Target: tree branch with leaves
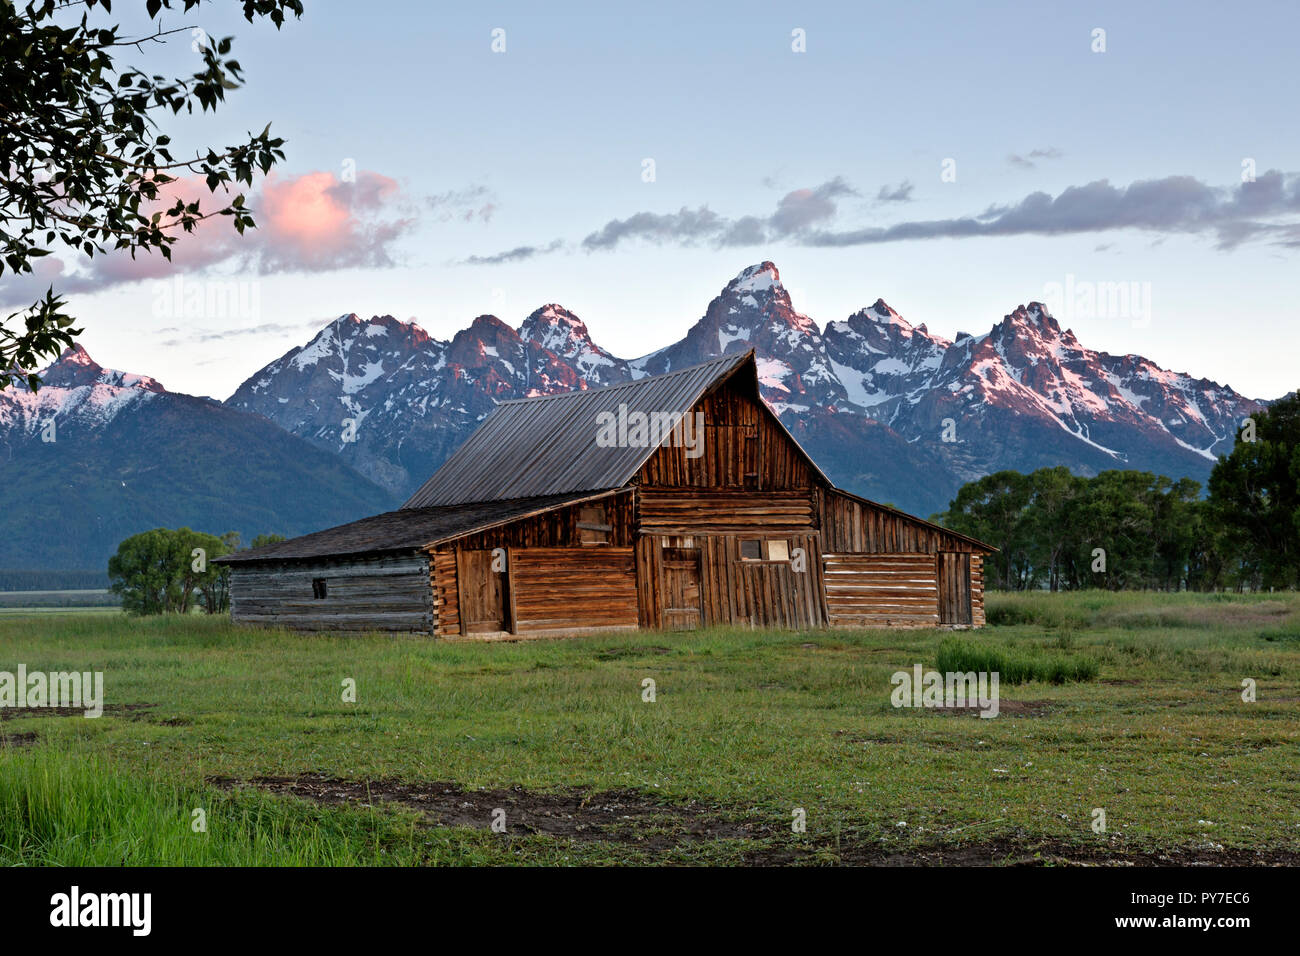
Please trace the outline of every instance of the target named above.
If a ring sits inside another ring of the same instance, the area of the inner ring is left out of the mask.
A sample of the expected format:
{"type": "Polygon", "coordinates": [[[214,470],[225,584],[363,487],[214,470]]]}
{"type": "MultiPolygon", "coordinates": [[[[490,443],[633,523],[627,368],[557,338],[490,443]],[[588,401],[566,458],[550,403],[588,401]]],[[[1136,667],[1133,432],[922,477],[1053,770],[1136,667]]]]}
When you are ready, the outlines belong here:
{"type": "MultiPolygon", "coordinates": [[[[34,0],[21,7],[13,0],[0,0],[0,249],[0,277],[33,273],[36,261],[62,249],[88,259],[109,252],[171,256],[171,246],[206,218],[228,217],[239,234],[256,226],[243,187],[284,159],[283,140],[271,136],[270,125],[241,143],[195,150],[193,157],[172,155],[170,137],[160,130],[159,117],[213,111],[245,80],[241,64],[230,56],[233,37],[208,40],[200,51],[204,67],[190,76],[170,78],[122,63],[126,51],[140,53],[191,26],[166,27],[161,20],[165,10],[186,14],[216,0],[146,0],[146,13],[156,29],[140,36],[125,35],[120,26],[97,23],[112,13],[111,0],[34,0]],[[223,201],[212,206],[177,198],[167,206],[166,187],[183,175],[201,177],[210,193],[223,192],[223,201]]],[[[24,380],[34,391],[40,384],[34,368],[73,344],[80,332],[64,298],[53,288],[29,306],[0,319],[0,389],[24,380]]],[[[237,0],[248,23],[264,17],[280,29],[287,15],[302,16],[302,0],[237,0]]]]}

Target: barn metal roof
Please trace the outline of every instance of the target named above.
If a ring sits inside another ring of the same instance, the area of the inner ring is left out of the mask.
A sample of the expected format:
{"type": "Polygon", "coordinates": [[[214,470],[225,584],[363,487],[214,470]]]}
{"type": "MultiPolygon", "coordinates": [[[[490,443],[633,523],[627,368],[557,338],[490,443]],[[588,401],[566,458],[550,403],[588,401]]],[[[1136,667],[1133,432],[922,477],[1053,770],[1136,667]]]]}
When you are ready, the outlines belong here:
{"type": "Polygon", "coordinates": [[[268,561],[286,561],[376,553],[413,551],[555,508],[604,497],[618,490],[614,489],[599,493],[565,494],[472,504],[400,509],[262,547],[236,552],[213,559],[215,563],[234,564],[268,561]]]}
{"type": "MultiPolygon", "coordinates": [[[[597,444],[598,416],[606,412],[618,414],[620,404],[632,411],[687,414],[703,396],[748,364],[752,372],[754,398],[758,398],[756,366],[752,349],[665,374],[594,389],[502,402],[403,507],[412,508],[613,488],[627,484],[656,449],[652,447],[604,447],[597,444]]],[[[816,474],[821,471],[808,459],[816,474]]]]}

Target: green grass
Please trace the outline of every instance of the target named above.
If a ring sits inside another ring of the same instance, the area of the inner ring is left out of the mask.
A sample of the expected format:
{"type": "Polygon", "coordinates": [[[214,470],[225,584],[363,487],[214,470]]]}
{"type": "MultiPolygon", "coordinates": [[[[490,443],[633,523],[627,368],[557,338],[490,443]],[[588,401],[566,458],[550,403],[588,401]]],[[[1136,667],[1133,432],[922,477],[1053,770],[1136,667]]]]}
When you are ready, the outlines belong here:
{"type": "Polygon", "coordinates": [[[118,613],[0,615],[0,670],[103,670],[109,712],[99,719],[28,714],[0,720],[0,734],[36,733],[27,747],[0,746],[0,863],[729,863],[757,850],[804,847],[807,862],[834,861],[854,846],[903,851],[984,841],[1049,841],[1115,853],[1224,847],[1300,851],[1300,596],[1087,594],[988,595],[989,628],[959,638],[1008,662],[1034,662],[1022,684],[1002,684],[1002,714],[993,719],[890,706],[891,674],[918,664],[938,668],[945,632],[913,630],[774,632],[713,630],[685,634],[635,633],[522,643],[447,643],[417,637],[308,635],[236,627],[224,618],[139,619],[118,613]],[[665,847],[489,833],[485,827],[438,827],[409,809],[381,803],[346,808],[213,785],[209,780],[306,773],[356,780],[449,781],[466,788],[632,789],[670,805],[704,805],[720,816],[773,824],[753,840],[687,840],[665,847]],[[1058,661],[1091,662],[1097,678],[1056,683],[1058,661]],[[794,807],[807,810],[808,832],[797,837],[786,832],[794,807]],[[1110,832],[1100,838],[1088,827],[1094,807],[1105,808],[1110,832]],[[208,833],[190,830],[193,808],[207,808],[208,833]],[[1257,702],[1240,700],[1244,678],[1257,682],[1257,702]],[[342,701],[343,680],[356,680],[357,703],[342,701]],[[641,699],[646,677],[656,682],[656,702],[641,699]]]}
{"type": "Polygon", "coordinates": [[[1037,649],[1028,652],[1008,650],[995,638],[980,641],[949,639],[940,643],[936,657],[936,670],[943,672],[971,672],[998,673],[1000,683],[1015,685],[1036,681],[1057,684],[1073,681],[1087,681],[1096,679],[1100,667],[1095,659],[1078,655],[1070,655],[1037,649]]]}
{"type": "Polygon", "coordinates": [[[306,804],[241,793],[239,797],[128,775],[99,757],[73,762],[44,749],[24,758],[0,757],[0,858],[32,865],[94,866],[115,865],[344,865],[373,862],[401,864],[419,860],[410,824],[349,809],[326,811],[306,804]]]}

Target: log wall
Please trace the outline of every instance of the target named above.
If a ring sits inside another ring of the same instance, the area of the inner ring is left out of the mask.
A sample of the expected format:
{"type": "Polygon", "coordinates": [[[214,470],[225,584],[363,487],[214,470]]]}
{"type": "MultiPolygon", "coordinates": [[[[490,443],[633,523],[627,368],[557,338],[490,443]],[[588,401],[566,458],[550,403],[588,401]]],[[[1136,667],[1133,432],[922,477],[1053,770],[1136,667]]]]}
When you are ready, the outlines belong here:
{"type": "Polygon", "coordinates": [[[231,617],[235,623],[290,627],[307,630],[377,630],[407,632],[429,632],[433,623],[433,598],[429,586],[429,562],[425,554],[413,554],[300,562],[262,563],[232,566],[231,617]],[[324,582],[327,594],[322,599],[314,597],[313,581],[318,579],[324,582]]]}
{"type": "Polygon", "coordinates": [[[932,554],[888,554],[826,553],[824,561],[826,603],[831,626],[843,627],[886,626],[937,626],[939,622],[939,602],[936,560],[932,554]]]}
{"type": "Polygon", "coordinates": [[[449,636],[459,634],[461,630],[456,554],[454,550],[437,551],[430,556],[430,579],[433,602],[433,632],[440,636],[449,636]]]}

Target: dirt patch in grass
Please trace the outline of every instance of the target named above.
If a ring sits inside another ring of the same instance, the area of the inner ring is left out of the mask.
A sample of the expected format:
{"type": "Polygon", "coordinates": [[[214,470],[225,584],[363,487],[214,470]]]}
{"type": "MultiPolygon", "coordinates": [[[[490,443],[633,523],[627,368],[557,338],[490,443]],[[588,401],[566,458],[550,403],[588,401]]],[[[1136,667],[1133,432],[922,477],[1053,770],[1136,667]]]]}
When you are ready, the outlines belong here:
{"type": "MultiPolygon", "coordinates": [[[[132,721],[144,721],[162,726],[176,727],[193,725],[194,721],[192,717],[181,715],[161,715],[154,712],[158,705],[150,703],[128,703],[126,704],[105,704],[102,709],[102,716],[119,716],[132,721]]],[[[0,721],[31,717],[76,717],[85,718],[85,707],[63,707],[17,707],[0,708],[0,721]]]]}
{"type": "MultiPolygon", "coordinates": [[[[835,851],[835,862],[845,865],[896,867],[923,866],[1127,866],[1157,867],[1164,866],[1295,866],[1300,863],[1300,852],[1282,849],[1251,850],[1216,848],[1212,846],[1180,848],[1163,851],[1138,851],[1108,846],[1091,846],[1061,840],[997,839],[987,841],[923,846],[901,850],[888,850],[869,844],[843,845],[835,851]]],[[[799,856],[776,852],[753,862],[767,865],[801,862],[799,856]]],[[[822,850],[819,857],[826,858],[827,850],[822,850]]]]}
{"type": "MultiPolygon", "coordinates": [[[[6,707],[0,708],[0,721],[31,717],[85,717],[87,707],[6,707]]],[[[103,715],[125,715],[134,719],[149,719],[147,714],[136,716],[137,712],[146,711],[158,705],[143,703],[131,704],[105,704],[102,708],[103,715]]]]}
{"type": "Polygon", "coordinates": [[[776,826],[770,821],[737,821],[727,819],[701,804],[666,805],[637,790],[592,791],[580,789],[549,793],[533,792],[520,787],[492,790],[467,790],[449,782],[408,783],[381,780],[356,782],[315,775],[296,777],[258,777],[246,782],[225,778],[211,778],[208,783],[227,788],[248,784],[273,793],[289,794],[325,804],[398,804],[421,811],[436,825],[489,829],[497,809],[504,810],[507,834],[540,834],[582,841],[598,841],[631,844],[650,849],[667,848],[689,840],[756,839],[771,835],[776,826]]]}
{"type": "Polygon", "coordinates": [[[638,790],[594,791],[580,788],[541,794],[521,787],[471,791],[449,782],[348,781],[320,775],[292,777],[264,776],[245,781],[227,777],[208,778],[208,783],[226,789],[253,787],[272,793],[295,796],[321,804],[364,806],[395,804],[420,811],[433,826],[490,829],[494,812],[505,810],[506,835],[540,835],[583,842],[606,842],[646,851],[663,851],[708,841],[733,840],[752,841],[739,855],[739,863],[758,866],[822,864],[877,866],[1034,866],[1057,865],[1171,866],[1300,865],[1300,852],[1284,849],[1225,849],[1212,845],[1152,851],[1058,840],[1033,840],[1024,835],[994,840],[934,844],[901,849],[847,834],[838,839],[793,836],[782,820],[725,816],[720,808],[700,804],[668,805],[638,790]]]}
{"type": "MultiPolygon", "coordinates": [[[[998,717],[1045,717],[1053,711],[1055,704],[1052,700],[1041,700],[1023,701],[1001,700],[998,705],[998,717]]],[[[973,706],[946,706],[927,709],[940,714],[979,716],[984,708],[973,706]]]]}
{"type": "Polygon", "coordinates": [[[0,732],[0,749],[29,747],[35,744],[37,737],[36,732],[18,732],[10,733],[0,732]]]}

